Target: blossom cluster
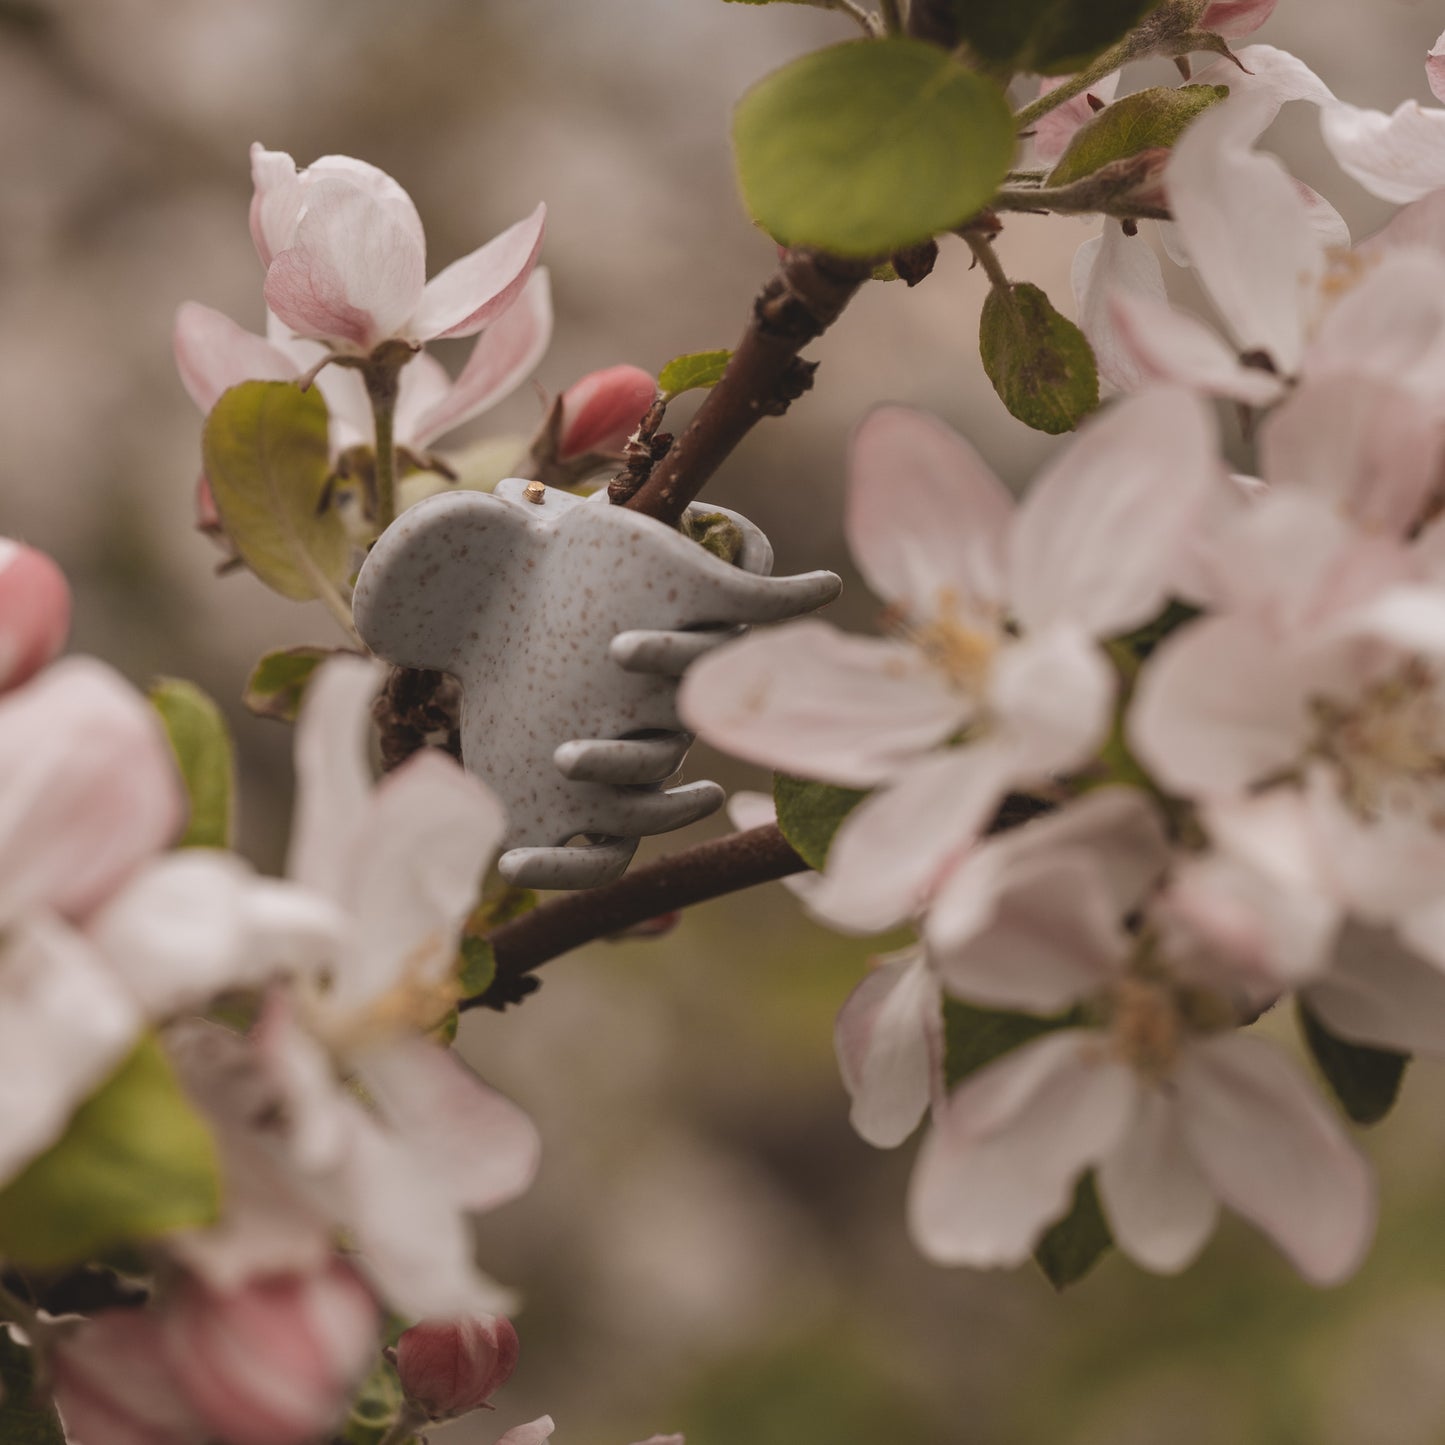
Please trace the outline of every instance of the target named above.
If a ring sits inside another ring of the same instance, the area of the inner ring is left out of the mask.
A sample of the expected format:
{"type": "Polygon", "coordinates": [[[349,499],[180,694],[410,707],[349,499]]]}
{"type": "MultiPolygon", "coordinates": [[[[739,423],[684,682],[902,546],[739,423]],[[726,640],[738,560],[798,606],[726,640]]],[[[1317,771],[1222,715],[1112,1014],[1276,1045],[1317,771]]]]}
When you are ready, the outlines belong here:
{"type": "Polygon", "coordinates": [[[61,1140],[76,1109],[139,1049],[156,1045],[212,1135],[226,1192],[214,1222],[167,1233],[156,1246],[166,1283],[144,1310],[119,1309],[46,1326],[63,1418],[86,1445],[122,1440],[276,1442],[308,1440],[333,1421],[378,1355],[382,1306],[407,1319],[490,1319],[510,1298],[476,1269],[467,1217],[524,1191],[536,1170],[539,1142],[530,1120],[428,1036],[453,1004],[456,945],[503,822],[488,789],[437,753],[423,755],[373,788],[364,755],[375,666],[358,658],[335,660],[317,675],[297,731],[299,802],[288,879],[259,878],[237,855],[217,848],[170,849],[188,808],[169,741],[151,704],[104,663],[78,657],[44,666],[64,639],[69,594],[52,563],[34,550],[6,542],[0,584],[28,601],[5,612],[4,778],[4,1003],[2,1188],[61,1140]],[[226,999],[253,998],[256,1023],[246,1034],[204,1018],[226,999]]]}
{"type": "Polygon", "coordinates": [[[907,1210],[913,1237],[934,1260],[980,1266],[1018,1264],[1071,1209],[1089,1177],[1117,1246],[1145,1268],[1171,1274],[1199,1255],[1223,1205],[1261,1229],[1316,1284],[1345,1279],[1364,1258],[1376,1222],[1373,1174],[1343,1122],[1281,1044],[1249,1026],[1293,996],[1310,1026],[1351,1047],[1445,1054],[1445,550],[1440,479],[1445,430],[1445,113],[1409,103],[1389,117],[1346,106],[1293,55],[1252,45],[1211,73],[1231,89],[1184,132],[1164,168],[1168,252],[1192,268],[1219,316],[1219,328],[1171,306],[1149,237],[1114,220],[1081,251],[1075,272],[1083,325],[1114,396],[1016,502],[971,445],[933,417],[896,405],[874,411],[853,437],[845,519],[853,560],[885,606],[878,637],[802,621],[736,643],[699,662],[683,686],[687,722],[723,750],[795,777],[866,793],[836,828],[821,877],[802,890],[809,912],[846,933],[913,926],[919,942],[879,961],[840,1013],[836,1048],[858,1131],[875,1145],[897,1146],[929,1115],[907,1210]],[[1350,176],[1402,208],[1381,231],[1354,245],[1338,212],[1257,145],[1282,104],[1294,99],[1319,107],[1326,143],[1350,176]],[[976,1010],[1007,1017],[1015,1045],[979,1068],[961,1062],[976,1010]],[[1241,406],[1259,475],[1230,472],[1213,399],[1241,406]]]}

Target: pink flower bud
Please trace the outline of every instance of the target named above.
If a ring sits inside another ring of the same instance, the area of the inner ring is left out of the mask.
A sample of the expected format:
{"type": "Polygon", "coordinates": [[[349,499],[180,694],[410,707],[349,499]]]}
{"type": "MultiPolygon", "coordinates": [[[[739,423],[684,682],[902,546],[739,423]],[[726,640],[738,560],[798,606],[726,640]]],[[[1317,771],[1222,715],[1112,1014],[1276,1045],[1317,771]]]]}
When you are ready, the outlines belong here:
{"type": "Polygon", "coordinates": [[[233,1293],[215,1293],[192,1279],[175,1295],[163,1317],[163,1348],[172,1373],[209,1432],[227,1445],[300,1445],[328,1432],[344,1414],[350,1394],[376,1358],[380,1312],[369,1291],[348,1264],[336,1259],[320,1272],[255,1278],[233,1293]]]}
{"type": "Polygon", "coordinates": [[[656,380],[648,373],[631,365],[618,365],[588,374],[575,383],[563,394],[558,450],[558,458],[564,461],[589,454],[619,452],[657,396],[656,380]]]}
{"type": "Polygon", "coordinates": [[[57,655],[68,636],[71,613],[71,589],[56,564],[46,554],[6,538],[0,538],[0,692],[24,683],[57,655]]]}
{"type": "Polygon", "coordinates": [[[55,1397],[68,1439],[88,1445],[197,1445],[207,1433],[180,1392],[162,1355],[157,1318],[141,1310],[107,1310],[66,1338],[54,1353],[55,1397]]]}
{"type": "Polygon", "coordinates": [[[514,1328],[505,1317],[490,1317],[424,1321],[403,1332],[396,1344],[396,1362],[401,1384],[408,1398],[427,1412],[432,1420],[446,1419],[481,1407],[511,1376],[518,1360],[519,1344],[514,1328]]]}
{"type": "Polygon", "coordinates": [[[1206,9],[1199,23],[1200,29],[1229,38],[1241,37],[1259,28],[1268,19],[1275,8],[1278,0],[1215,0],[1206,9]]]}

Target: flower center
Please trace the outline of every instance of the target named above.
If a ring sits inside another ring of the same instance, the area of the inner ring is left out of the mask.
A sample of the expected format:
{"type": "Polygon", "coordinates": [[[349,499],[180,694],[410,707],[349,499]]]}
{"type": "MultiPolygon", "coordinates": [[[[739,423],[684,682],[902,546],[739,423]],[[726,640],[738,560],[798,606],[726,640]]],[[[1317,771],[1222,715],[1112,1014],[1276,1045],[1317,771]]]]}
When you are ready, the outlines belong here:
{"type": "Polygon", "coordinates": [[[1158,1082],[1171,1074],[1186,1034],[1186,1023],[1173,988],[1161,981],[1126,975],[1115,987],[1110,1000],[1109,1027],[1110,1047],[1115,1056],[1151,1082],[1158,1082]]]}
{"type": "Polygon", "coordinates": [[[1415,816],[1432,828],[1445,829],[1445,703],[1441,679],[1432,668],[1417,659],[1408,661],[1391,676],[1367,689],[1356,702],[1348,706],[1329,699],[1316,699],[1313,709],[1321,727],[1315,750],[1334,766],[1346,802],[1361,817],[1375,821],[1388,814],[1415,816]]]}
{"type": "Polygon", "coordinates": [[[999,645],[999,630],[991,619],[976,617],[951,589],[940,590],[936,615],[924,624],[895,619],[895,630],[920,650],[925,659],[943,675],[955,689],[971,699],[980,700],[986,693],[993,660],[999,645]]]}
{"type": "Polygon", "coordinates": [[[462,994],[459,984],[441,956],[447,949],[447,942],[439,932],[421,941],[407,956],[397,980],[389,989],[338,1019],[334,1016],[319,1028],[336,1053],[344,1056],[401,1037],[433,1031],[441,1025],[462,994]]]}

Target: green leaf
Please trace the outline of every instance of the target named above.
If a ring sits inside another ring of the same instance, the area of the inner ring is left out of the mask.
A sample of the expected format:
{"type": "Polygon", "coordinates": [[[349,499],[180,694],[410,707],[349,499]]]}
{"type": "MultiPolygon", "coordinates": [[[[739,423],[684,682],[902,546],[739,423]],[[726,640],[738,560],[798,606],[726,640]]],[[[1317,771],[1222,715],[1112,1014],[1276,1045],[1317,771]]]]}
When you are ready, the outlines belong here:
{"type": "Polygon", "coordinates": [[[1164,0],[954,0],[954,13],[959,36],[983,59],[1006,70],[1055,75],[1075,72],[1130,32],[1148,12],[1158,7],[1164,0]]]}
{"type": "Polygon", "coordinates": [[[458,969],[458,983],[464,997],[475,997],[485,992],[494,980],[496,972],[495,954],[491,945],[483,938],[463,936],[460,946],[460,965],[458,969]]]}
{"type": "Polygon", "coordinates": [[[306,687],[317,666],[334,654],[332,650],[313,646],[302,646],[268,653],[258,660],[247,680],[243,694],[243,704],[255,715],[294,723],[306,687]]]}
{"type": "Polygon", "coordinates": [[[993,288],[984,302],[980,324],[980,350],[985,372],[1011,414],[1029,426],[1051,435],[1072,430],[1099,403],[1099,380],[1093,351],[1080,328],[1056,311],[1043,291],[1028,283],[1011,283],[1007,289],[993,288]]]}
{"type": "Polygon", "coordinates": [[[196,685],[182,679],[160,678],[152,685],[148,697],[161,717],[180,770],[189,800],[189,819],[179,847],[228,848],[231,843],[235,770],[233,748],[226,721],[214,701],[196,685]]]}
{"type": "Polygon", "coordinates": [[[1112,1236],[1099,1204],[1092,1170],[1079,1178],[1071,1211],[1046,1232],[1035,1249],[1034,1258],[1055,1289],[1062,1290],[1083,1278],[1113,1245],[1112,1236]]]}
{"type": "MultiPolygon", "coordinates": [[[[382,1356],[354,1398],[346,1425],[340,1437],[348,1445],[380,1445],[399,1416],[404,1402],[404,1395],[395,1366],[382,1356]]],[[[409,1435],[389,1445],[404,1445],[416,1437],[409,1435]]]]}
{"type": "MultiPolygon", "coordinates": [[[[666,363],[659,374],[658,387],[667,401],[689,390],[709,388],[721,380],[732,353],[725,348],[681,355],[666,363]]],[[[758,0],[747,0],[747,3],[758,3],[758,0]]]]}
{"type": "Polygon", "coordinates": [[[1351,1120],[1362,1125],[1375,1124],[1384,1119],[1397,1101],[1409,1055],[1348,1042],[1334,1035],[1300,998],[1297,1005],[1300,1024],[1309,1050],[1330,1088],[1351,1120]]]}
{"type": "Polygon", "coordinates": [[[833,837],[846,816],[868,795],[864,792],[796,778],[783,774],[775,774],[773,792],[779,826],[786,840],[812,869],[823,870],[833,837]]]}
{"type": "Polygon", "coordinates": [[[304,600],[333,593],[348,574],[351,550],[340,513],[324,504],[331,474],[327,409],[317,387],[304,392],[295,383],[248,381],[225,392],[211,411],[203,432],[204,466],[227,534],[248,566],[268,585],[289,598],[304,600]]]}
{"type": "Polygon", "coordinates": [[[1111,104],[1079,129],[1047,180],[1048,187],[1063,186],[1079,180],[1105,165],[1151,149],[1172,147],[1197,116],[1229,95],[1228,85],[1187,85],[1175,88],[1159,87],[1139,91],[1111,104]]]}
{"type": "Polygon", "coordinates": [[[810,54],[764,79],[744,96],[735,113],[733,139],[744,200],[757,223],[783,244],[812,246],[849,257],[882,257],[960,225],[988,204],[1012,163],[1015,145],[1014,122],[1000,87],[934,47],[912,39],[850,42],[810,54]]]}
{"type": "Polygon", "coordinates": [[[0,1255],[20,1265],[47,1270],[87,1259],[116,1244],[214,1222],[221,1204],[218,1165],[212,1137],[185,1097],[157,1040],[147,1035],[108,1082],[80,1106],[62,1139],[0,1192],[0,1255]]]}
{"type": "Polygon", "coordinates": [[[945,1073],[947,1085],[951,1088],[980,1069],[1017,1047],[1068,1023],[1071,1017],[1043,1018],[1017,1013],[980,1009],[950,997],[944,997],[945,1073]]]}
{"type": "Polygon", "coordinates": [[[0,1324],[0,1440],[7,1445],[65,1445],[65,1437],[53,1405],[33,1399],[34,1365],[31,1351],[14,1340],[0,1324]]]}

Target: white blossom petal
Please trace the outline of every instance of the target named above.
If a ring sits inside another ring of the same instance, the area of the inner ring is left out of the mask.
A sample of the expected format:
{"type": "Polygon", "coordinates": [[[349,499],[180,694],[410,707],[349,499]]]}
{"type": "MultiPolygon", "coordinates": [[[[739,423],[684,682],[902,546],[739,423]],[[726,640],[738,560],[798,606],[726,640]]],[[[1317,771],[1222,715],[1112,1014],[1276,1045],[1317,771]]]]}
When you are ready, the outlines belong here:
{"type": "Polygon", "coordinates": [[[1315,679],[1310,671],[1292,666],[1291,654],[1247,619],[1220,616],[1190,625],[1160,647],[1143,668],[1127,721],[1128,739],[1137,756],[1166,788],[1189,795],[1232,793],[1297,762],[1311,742],[1314,727],[1308,705],[1315,679]]]}
{"type": "Polygon", "coordinates": [[[1135,1262],[1156,1273],[1173,1274],[1185,1269],[1197,1256],[1217,1225],[1218,1204],[1184,1143],[1174,1107],[1162,1091],[1151,1089],[1143,1091],[1137,1115],[1118,1146],[1101,1161],[1096,1176],[1099,1197],[1116,1243],[1135,1262]]]}
{"type": "Polygon", "coordinates": [[[1220,484],[1215,423],[1199,400],[1183,391],[1163,390],[1130,397],[1084,425],[1076,439],[1043,471],[1020,509],[1010,545],[1010,594],[1016,615],[1027,629],[1058,621],[1104,638],[1149,621],[1166,601],[1179,554],[1192,533],[1209,493],[1220,484]]]}
{"type": "Polygon", "coordinates": [[[838,1016],[833,1040],[841,1074],[852,1101],[850,1121],[859,1135],[879,1149],[899,1146],[914,1130],[941,1087],[942,1041],[941,996],[938,983],[922,951],[879,963],[851,993],[838,1016]]]}
{"type": "Polygon", "coordinates": [[[1051,774],[1067,771],[1088,761],[1107,736],[1117,678],[1096,643],[1071,624],[1061,623],[1025,637],[1002,650],[996,661],[989,695],[995,728],[1008,739],[1019,778],[1042,782],[1051,774]]]}
{"type": "Polygon", "coordinates": [[[1262,350],[1283,374],[1296,372],[1303,352],[1308,299],[1313,296],[1325,266],[1324,248],[1289,174],[1275,158],[1253,151],[1252,144],[1279,107],[1269,96],[1245,93],[1205,112],[1187,130],[1174,149],[1165,175],[1169,206],[1202,281],[1243,351],[1262,350]]]}
{"type": "Polygon", "coordinates": [[[217,310],[189,301],[177,311],[173,337],[175,358],[182,383],[193,401],[204,412],[209,412],[224,391],[247,380],[293,380],[299,372],[291,359],[265,339],[250,332],[217,310]]]}
{"type": "Polygon", "coordinates": [[[1106,218],[1102,232],[1081,245],[1075,255],[1072,270],[1072,281],[1080,327],[1093,348],[1101,380],[1123,391],[1137,390],[1161,376],[1159,369],[1148,366],[1115,320],[1114,299],[1121,293],[1166,305],[1166,291],[1159,262],[1150,243],[1142,235],[1127,236],[1121,223],[1106,218]]]}
{"type": "Polygon", "coordinates": [[[1116,291],[1104,298],[1112,365],[1122,373],[1139,377],[1139,384],[1154,382],[1186,386],[1254,406],[1268,405],[1285,393],[1285,382],[1271,371],[1243,364],[1218,335],[1198,319],[1151,295],[1116,291]]]}
{"type": "Polygon", "coordinates": [[[389,1123],[406,1142],[436,1186],[464,1208],[485,1211],[516,1198],[530,1187],[538,1168],[541,1144],[535,1125],[519,1107],[482,1083],[454,1053],[425,1039],[411,1037],[367,1052],[360,1064],[360,1076],[389,1123]]]}
{"type": "Polygon", "coordinates": [[[504,835],[506,822],[502,803],[485,783],[436,750],[423,750],[383,779],[373,793],[350,848],[342,902],[353,922],[352,941],[343,965],[336,972],[328,999],[339,1008],[371,1002],[392,986],[442,981],[451,970],[462,925],[476,904],[486,870],[504,835]]]}
{"type": "Polygon", "coordinates": [[[425,447],[441,436],[491,408],[513,392],[537,366],[551,342],[553,315],[549,276],[544,267],[535,270],[513,304],[482,331],[454,384],[418,412],[405,435],[416,445],[425,447]]]}
{"type": "Polygon", "coordinates": [[[1445,1055],[1445,949],[1438,931],[1427,960],[1410,952],[1385,930],[1354,928],[1347,931],[1330,969],[1302,994],[1311,1009],[1335,1036],[1366,1046],[1437,1056],[1445,1055]]]}
{"type": "Polygon", "coordinates": [[[0,1186],[15,1176],[31,1159],[57,1143],[76,1108],[115,1070],[136,1043],[144,1025],[139,1010],[90,945],[81,936],[56,920],[37,918],[9,928],[0,942],[0,1186]]]}
{"type": "Polygon", "coordinates": [[[1129,942],[1107,887],[1083,851],[1006,856],[997,867],[988,867],[986,844],[945,884],[927,920],[927,940],[939,974],[949,992],[979,1006],[1051,1016],[1101,991],[1112,980],[1118,961],[1127,955],[1129,942]]]}
{"type": "Polygon", "coordinates": [[[1359,1266],[1373,1235],[1377,1211],[1371,1168],[1346,1135],[1337,1118],[1286,1057],[1266,1041],[1232,1033],[1192,1045],[1176,1071],[1179,1117],[1191,1152],[1219,1199],[1265,1232],[1311,1282],[1323,1285],[1343,1281],[1359,1266]]]}
{"type": "Polygon", "coordinates": [[[810,911],[841,931],[862,933],[879,932],[916,914],[924,905],[947,868],[980,834],[1001,802],[1017,769],[1016,755],[1006,744],[987,741],[953,749],[914,764],[893,784],[865,800],[847,816],[831,843],[826,869],[805,900],[810,911]]]}
{"type": "Polygon", "coordinates": [[[913,621],[928,621],[941,611],[940,599],[997,601],[1001,597],[1003,549],[1015,506],[1011,495],[970,444],[933,416],[898,405],[876,409],[858,429],[850,453],[850,476],[845,524],[851,553],[872,590],[883,599],[901,605],[913,621]]]}
{"type": "Polygon", "coordinates": [[[190,849],[166,855],[146,866],[88,920],[86,933],[151,1019],[200,1008],[225,989],[257,986],[275,973],[317,968],[335,955],[345,930],[345,919],[329,901],[294,886],[258,878],[240,858],[214,849],[190,849]]]}
{"type": "Polygon", "coordinates": [[[471,336],[502,314],[516,300],[536,265],[543,239],[546,207],[540,204],[527,218],[514,224],[476,250],[445,268],[427,283],[406,332],[411,339],[423,342],[444,337],[471,336]]]}
{"type": "Polygon", "coordinates": [[[326,176],[316,180],[306,188],[304,207],[289,246],[275,255],[266,275],[265,296],[271,311],[303,337],[336,343],[366,354],[380,341],[399,334],[421,298],[425,275],[425,248],[411,201],[375,195],[342,178],[326,176]]]}
{"type": "Polygon", "coordinates": [[[1312,374],[1266,419],[1259,442],[1262,471],[1273,487],[1295,487],[1328,502],[1367,531],[1403,537],[1418,520],[1435,481],[1443,444],[1437,411],[1383,377],[1339,374],[1322,376],[1312,374]]]}
{"type": "Polygon", "coordinates": [[[1109,1060],[1090,1031],[1066,1030],[1051,1033],[1004,1056],[961,1084],[935,1116],[935,1126],[920,1152],[908,1201],[909,1231],[923,1252],[936,1262],[980,1267],[1016,1265],[1026,1260],[1045,1229],[1069,1211],[1078,1174],[1107,1156],[1119,1143],[1137,1108],[1139,1089],[1127,1067],[1109,1060]]]}
{"type": "Polygon", "coordinates": [[[68,916],[82,916],[109,895],[147,858],[173,838],[183,818],[184,797],[173,759],[158,718],[142,697],[108,666],[86,657],[62,660],[0,700],[0,927],[37,905],[68,916]]]}
{"type": "Polygon", "coordinates": [[[974,706],[918,648],[906,643],[853,636],[818,621],[802,621],[777,627],[726,646],[698,661],[687,673],[679,693],[679,711],[689,727],[712,744],[737,757],[783,771],[843,785],[867,787],[897,775],[910,760],[961,730],[974,706]]]}
{"type": "Polygon", "coordinates": [[[370,733],[370,706],[385,673],[379,663],[358,657],[340,656],[328,660],[315,673],[308,684],[298,718],[295,739],[297,798],[286,872],[291,879],[338,902],[344,898],[351,840],[357,836],[369,806],[372,778],[366,755],[370,733]]]}
{"type": "Polygon", "coordinates": [[[1445,110],[1425,107],[1410,99],[1401,103],[1391,115],[1337,101],[1324,107],[1320,119],[1325,144],[1341,168],[1373,195],[1395,203],[1411,202],[1445,185],[1445,110]]]}

